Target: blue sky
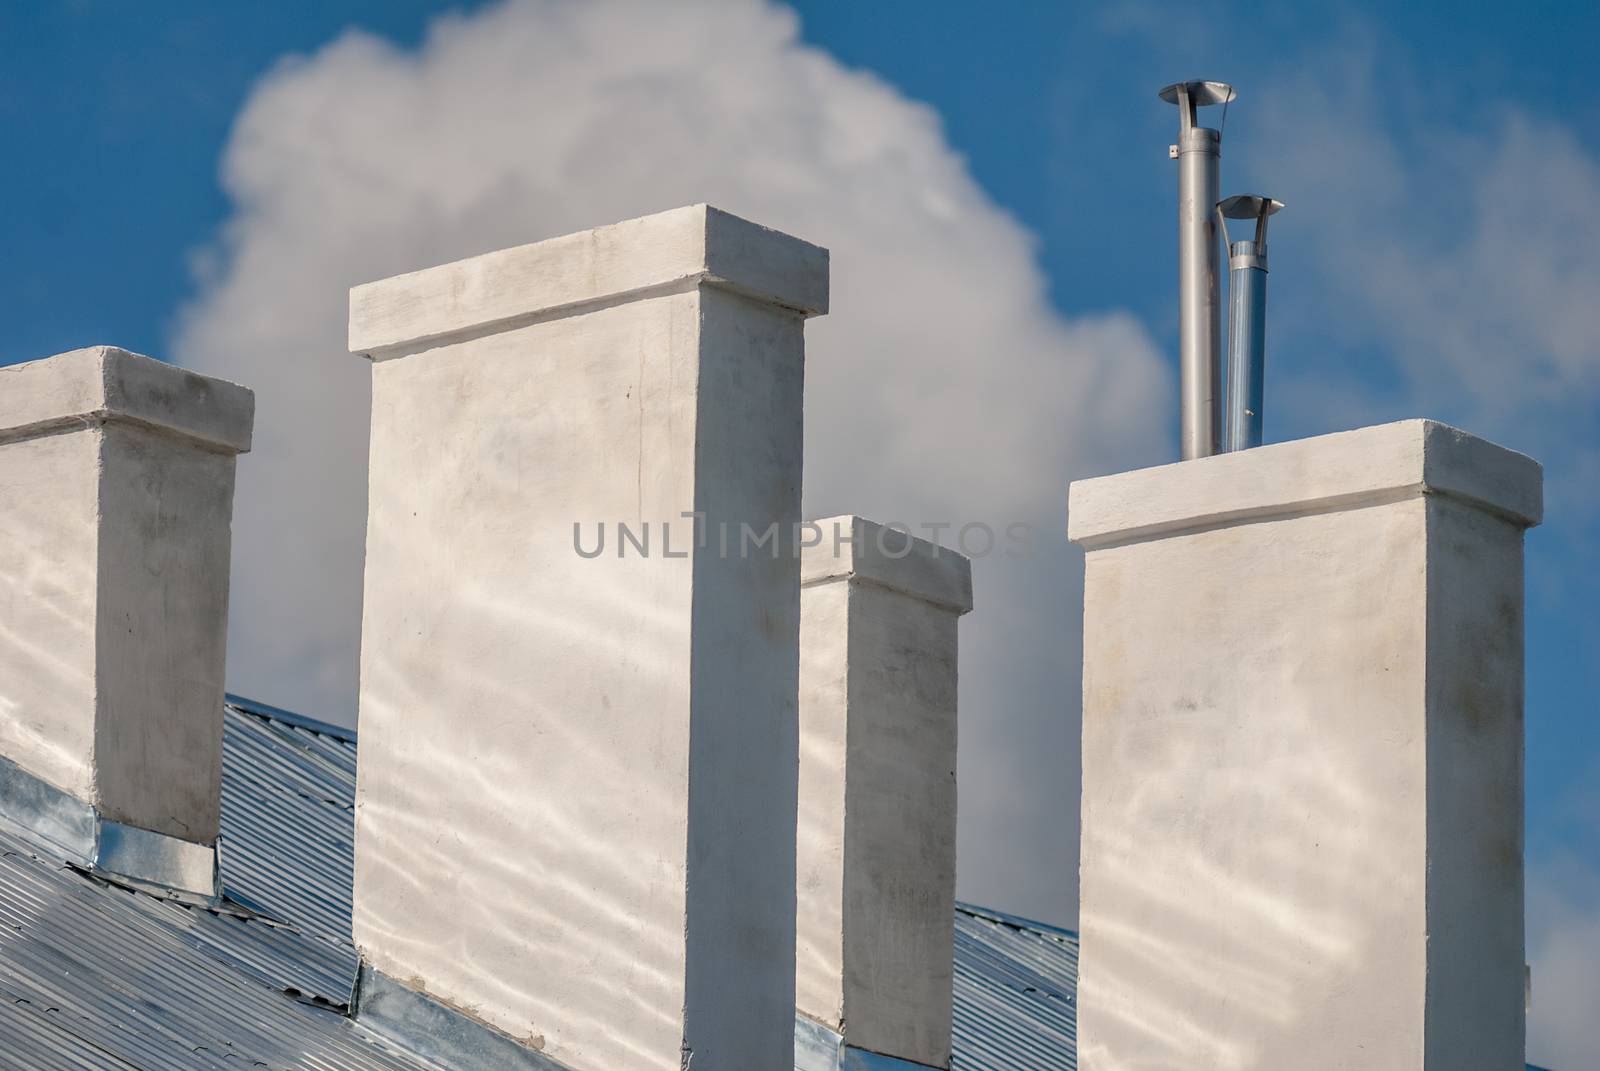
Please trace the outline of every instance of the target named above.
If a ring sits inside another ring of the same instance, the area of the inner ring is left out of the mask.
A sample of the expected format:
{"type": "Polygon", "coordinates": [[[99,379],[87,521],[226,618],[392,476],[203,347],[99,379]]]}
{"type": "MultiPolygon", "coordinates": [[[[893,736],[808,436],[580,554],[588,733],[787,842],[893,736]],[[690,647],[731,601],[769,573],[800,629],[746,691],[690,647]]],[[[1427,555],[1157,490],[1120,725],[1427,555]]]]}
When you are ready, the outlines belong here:
{"type": "MultiPolygon", "coordinates": [[[[1370,34],[1418,79],[1448,97],[1452,83],[1471,84],[1440,118],[1470,125],[1497,99],[1559,118],[1587,141],[1600,134],[1600,118],[1588,66],[1600,12],[1582,3],[1544,5],[1520,20],[1491,5],[1217,5],[1216,26],[1178,39],[1158,6],[1022,5],[1000,19],[964,3],[799,3],[807,39],[934,105],[981,185],[1037,232],[1053,295],[1064,307],[1129,304],[1156,325],[1173,320],[1160,251],[1171,238],[1162,206],[1172,174],[1158,163],[1171,116],[1149,100],[1150,88],[1193,68],[1244,86],[1229,156],[1247,151],[1250,74],[1342,33],[1370,34]],[[1097,237],[1114,235],[1090,266],[1079,251],[1097,237]],[[1105,198],[1112,189],[1128,208],[1118,212],[1105,198]]],[[[415,42],[435,13],[479,6],[400,0],[295,5],[214,4],[174,0],[159,19],[132,3],[20,3],[0,8],[0,36],[5,51],[0,114],[13,159],[0,181],[13,206],[3,282],[30,312],[0,338],[3,360],[27,359],[73,338],[114,336],[152,354],[163,350],[170,314],[193,290],[187,257],[208,241],[230,207],[215,174],[229,128],[253,84],[287,54],[315,50],[348,26],[362,26],[399,42],[415,42]]]]}
{"type": "MultiPolygon", "coordinates": [[[[840,69],[816,90],[872,116],[862,129],[906,150],[879,170],[984,219],[970,267],[1000,295],[1038,285],[1051,320],[1027,311],[1014,336],[1028,345],[1042,333],[1103,363],[1084,389],[1161,402],[1160,385],[1126,382],[1129,367],[1174,354],[1172,111],[1153,92],[1177,77],[1229,78],[1241,88],[1225,132],[1224,192],[1254,187],[1290,202],[1274,231],[1267,436],[1275,440],[1420,414],[1444,419],[1536,455],[1548,465],[1548,521],[1528,538],[1528,806],[1530,885],[1549,884],[1530,901],[1585,921],[1600,911],[1600,628],[1594,612],[1600,580],[1600,317],[1583,289],[1600,278],[1599,184],[1600,104],[1592,73],[1600,7],[1555,5],[1216,5],[1202,26],[1178,5],[1020,5],[1005,11],[927,0],[916,4],[798,3],[800,43],[770,45],[791,58],[816,48],[840,69]]],[[[0,363],[105,341],[164,357],[227,346],[230,330],[253,332],[247,311],[272,300],[271,270],[256,290],[241,290],[253,257],[289,233],[285,205],[321,188],[273,171],[273,156],[311,161],[353,128],[331,125],[325,143],[305,99],[355,99],[351,77],[450,79],[447,43],[424,45],[442,5],[391,0],[310,5],[124,4],[13,4],[0,8],[0,134],[8,149],[0,190],[7,212],[0,289],[7,297],[0,363]],[[372,36],[329,50],[351,26],[372,36]],[[281,131],[283,116],[300,116],[295,141],[281,131]],[[406,67],[417,48],[438,62],[406,67]]],[[[646,195],[620,184],[615,197],[562,205],[560,187],[540,187],[550,207],[503,234],[468,211],[407,195],[427,210],[389,219],[390,229],[450,232],[358,258],[328,276],[341,285],[438,259],[608,221],[646,195]]],[[[1163,460],[1174,423],[1167,408],[1134,402],[1081,423],[1094,432],[1060,447],[1061,479],[1163,460]]],[[[982,697],[1038,709],[1038,721],[1011,727],[1073,766],[1069,678],[990,688],[967,660],[982,697]]],[[[261,699],[347,721],[348,673],[321,667],[279,690],[251,682],[261,699]]],[[[1069,921],[1076,906],[1035,892],[1067,866],[1036,878],[962,879],[1003,906],[1069,921]]],[[[1049,771],[998,751],[963,768],[963,783],[1039,783],[1049,771]]],[[[286,502],[279,510],[314,549],[322,510],[286,502]]],[[[869,481],[811,507],[822,514],[878,501],[869,481]]],[[[662,161],[663,187],[695,191],[693,166],[662,161]]],[[[764,48],[783,18],[729,20],[764,48]]],[[[577,184],[600,153],[575,151],[561,165],[577,184]]],[[[254,387],[281,373],[265,358],[238,374],[254,387]]],[[[530,92],[530,123],[566,103],[530,92]]],[[[338,367],[339,338],[301,335],[338,367]]],[[[315,247],[315,230],[304,255],[326,265],[344,251],[315,247]]],[[[1097,407],[1080,397],[1062,405],[1064,419],[1097,407]]],[[[885,229],[879,243],[910,242],[909,232],[885,229]]],[[[272,464],[269,435],[250,463],[272,464]]],[[[407,171],[416,163],[400,155],[381,164],[407,171]]],[[[899,509],[931,502],[884,497],[899,509]]]]}

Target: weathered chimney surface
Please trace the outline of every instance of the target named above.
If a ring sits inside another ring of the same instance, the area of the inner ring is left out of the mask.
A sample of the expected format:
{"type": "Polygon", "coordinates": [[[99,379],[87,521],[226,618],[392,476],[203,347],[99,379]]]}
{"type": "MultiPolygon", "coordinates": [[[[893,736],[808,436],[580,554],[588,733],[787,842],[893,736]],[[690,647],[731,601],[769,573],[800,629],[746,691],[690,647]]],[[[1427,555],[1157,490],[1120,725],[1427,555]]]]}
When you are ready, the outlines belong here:
{"type": "Polygon", "coordinates": [[[826,310],[827,251],[702,204],[361,286],[351,292],[351,349],[375,358],[361,686],[354,934],[365,962],[359,1014],[386,1030],[415,1028],[417,998],[496,1032],[496,1067],[515,1056],[530,1066],[728,1071],[792,1067],[799,568],[791,537],[799,518],[804,318],[826,310]]]}
{"type": "Polygon", "coordinates": [[[1069,536],[1086,548],[1079,1052],[1084,1068],[1362,1068],[1448,1071],[1523,1066],[1523,532],[1542,517],[1541,470],[1533,460],[1434,422],[1408,421],[1076,483],[1071,489],[1069,536]]]}
{"type": "Polygon", "coordinates": [[[0,795],[0,811],[92,862],[131,876],[208,891],[219,818],[224,667],[235,456],[249,449],[254,400],[250,390],[111,347],[96,347],[0,369],[0,795]],[[207,846],[205,853],[184,851],[184,843],[207,846]]]}
{"type": "Polygon", "coordinates": [[[797,1066],[803,1071],[831,1071],[850,1066],[851,1051],[883,1054],[908,1063],[895,1065],[948,1068],[950,1055],[955,872],[958,618],[972,608],[970,562],[964,555],[858,517],[844,516],[816,522],[821,537],[803,553],[800,643],[800,777],[797,918],[797,1066]]]}

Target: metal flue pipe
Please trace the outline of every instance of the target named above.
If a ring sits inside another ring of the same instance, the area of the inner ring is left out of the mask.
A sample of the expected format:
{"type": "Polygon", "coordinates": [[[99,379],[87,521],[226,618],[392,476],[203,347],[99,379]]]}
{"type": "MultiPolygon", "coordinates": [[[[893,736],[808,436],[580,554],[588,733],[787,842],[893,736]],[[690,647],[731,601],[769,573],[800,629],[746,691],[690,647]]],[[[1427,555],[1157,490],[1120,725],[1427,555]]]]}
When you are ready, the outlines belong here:
{"type": "Polygon", "coordinates": [[[1221,131],[1197,126],[1197,107],[1227,103],[1236,96],[1229,84],[1212,81],[1192,81],[1172,84],[1160,91],[1160,98],[1178,106],[1180,119],[1179,142],[1169,147],[1169,156],[1179,161],[1180,404],[1181,456],[1185,461],[1218,453],[1221,436],[1221,341],[1220,272],[1217,225],[1212,207],[1217,203],[1221,131]]]}
{"type": "Polygon", "coordinates": [[[1266,234],[1268,218],[1283,208],[1282,202],[1256,195],[1240,195],[1224,199],[1216,205],[1217,218],[1229,251],[1229,312],[1227,394],[1224,448],[1229,452],[1260,446],[1263,440],[1266,284],[1268,271],[1266,234]],[[1228,242],[1226,219],[1255,219],[1256,225],[1253,240],[1228,242]]]}

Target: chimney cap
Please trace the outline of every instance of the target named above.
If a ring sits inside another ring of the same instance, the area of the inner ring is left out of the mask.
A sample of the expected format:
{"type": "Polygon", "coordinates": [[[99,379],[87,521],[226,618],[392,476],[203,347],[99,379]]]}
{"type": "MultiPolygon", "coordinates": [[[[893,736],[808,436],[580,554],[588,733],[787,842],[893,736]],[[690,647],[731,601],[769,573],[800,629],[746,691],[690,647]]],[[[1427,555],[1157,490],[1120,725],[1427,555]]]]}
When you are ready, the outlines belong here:
{"type": "Polygon", "coordinates": [[[250,451],[255,399],[252,390],[116,347],[101,345],[70,351],[55,356],[0,368],[0,442],[18,441],[72,427],[117,422],[132,423],[185,438],[215,452],[236,454],[250,451]]]}
{"type": "Polygon", "coordinates": [[[1521,527],[1537,526],[1542,518],[1542,467],[1532,458],[1437,421],[1412,419],[1118,474],[1073,482],[1069,491],[1068,538],[1090,550],[1161,538],[1192,530],[1356,508],[1427,495],[1440,495],[1463,501],[1521,527]]]}
{"type": "Polygon", "coordinates": [[[1158,94],[1161,100],[1173,104],[1178,104],[1180,100],[1180,90],[1186,92],[1193,106],[1209,106],[1229,103],[1238,97],[1236,90],[1228,83],[1210,80],[1192,81],[1173,83],[1162,88],[1158,94]]]}
{"type": "Polygon", "coordinates": [[[826,313],[828,305],[829,251],[702,203],[494,252],[356,286],[350,292],[349,348],[352,353],[378,358],[397,356],[493,330],[502,330],[619,300],[711,284],[809,317],[826,313]]]}
{"type": "Polygon", "coordinates": [[[803,587],[840,579],[850,579],[866,581],[963,614],[973,609],[971,562],[966,555],[904,531],[853,514],[811,521],[822,533],[818,544],[802,549],[801,582],[803,587]]]}
{"type": "Polygon", "coordinates": [[[1255,219],[1276,214],[1285,207],[1284,202],[1261,195],[1245,194],[1227,197],[1218,202],[1218,209],[1227,219],[1255,219]]]}

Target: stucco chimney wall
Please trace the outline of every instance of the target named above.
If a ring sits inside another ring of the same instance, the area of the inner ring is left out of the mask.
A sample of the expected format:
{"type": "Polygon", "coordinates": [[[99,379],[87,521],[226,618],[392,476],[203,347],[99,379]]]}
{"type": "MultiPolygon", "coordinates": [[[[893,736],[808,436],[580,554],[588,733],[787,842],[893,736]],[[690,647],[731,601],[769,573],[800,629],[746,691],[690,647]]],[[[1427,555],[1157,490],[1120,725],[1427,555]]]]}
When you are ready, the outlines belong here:
{"type": "Polygon", "coordinates": [[[366,966],[360,1014],[381,1013],[398,987],[492,1028],[524,1055],[578,1071],[624,1068],[709,1071],[792,1067],[799,568],[790,533],[799,521],[804,318],[826,308],[827,251],[701,204],[357,287],[351,294],[350,347],[375,358],[361,679],[354,934],[366,966]],[[741,553],[740,525],[759,533],[776,524],[780,542],[741,553]],[[651,531],[648,554],[619,540],[618,523],[651,531]],[[588,550],[604,526],[604,553],[588,550]]]}
{"type": "Polygon", "coordinates": [[[1081,1066],[1099,1071],[1194,1067],[1483,1071],[1523,1066],[1523,531],[1541,520],[1541,470],[1533,460],[1435,422],[1413,420],[1080,482],[1070,489],[1069,536],[1086,548],[1079,1045],[1081,1066]]]}
{"type": "MultiPolygon", "coordinates": [[[[97,818],[203,845],[215,843],[219,822],[224,672],[235,456],[249,449],[254,403],[250,390],[115,348],[96,347],[0,369],[0,754],[6,761],[4,792],[26,792],[33,804],[57,791],[92,808],[91,825],[97,818]]],[[[81,830],[92,853],[97,833],[81,830]]]]}
{"type": "Polygon", "coordinates": [[[838,1067],[841,1049],[878,1053],[926,1067],[947,1068],[950,1054],[955,872],[958,618],[973,607],[970,562],[961,554],[858,517],[842,516],[815,522],[820,536],[801,558],[800,778],[797,919],[797,1055],[801,1071],[838,1067]]]}

